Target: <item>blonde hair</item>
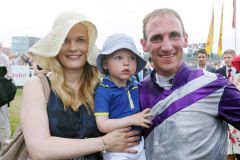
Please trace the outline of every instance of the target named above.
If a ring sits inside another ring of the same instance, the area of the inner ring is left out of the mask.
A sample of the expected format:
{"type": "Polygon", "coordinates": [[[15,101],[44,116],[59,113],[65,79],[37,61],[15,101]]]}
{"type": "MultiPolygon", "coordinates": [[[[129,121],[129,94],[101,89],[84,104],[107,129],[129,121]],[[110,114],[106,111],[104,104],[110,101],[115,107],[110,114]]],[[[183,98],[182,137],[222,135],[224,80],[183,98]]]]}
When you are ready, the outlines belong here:
{"type": "Polygon", "coordinates": [[[56,56],[54,57],[46,57],[40,56],[30,53],[29,54],[29,55],[33,60],[34,61],[41,65],[41,66],[45,71],[52,72],[50,76],[49,76],[51,83],[52,90],[59,96],[62,101],[64,105],[64,108],[69,107],[73,109],[75,111],[77,111],[79,107],[78,100],[80,99],[83,104],[89,109],[89,107],[92,112],[94,109],[94,94],[95,88],[99,82],[99,73],[97,69],[97,67],[90,65],[87,61],[84,67],[83,72],[82,72],[80,80],[80,87],[78,90],[78,95],[76,95],[74,90],[65,83],[64,76],[64,71],[62,66],[56,56]]]}

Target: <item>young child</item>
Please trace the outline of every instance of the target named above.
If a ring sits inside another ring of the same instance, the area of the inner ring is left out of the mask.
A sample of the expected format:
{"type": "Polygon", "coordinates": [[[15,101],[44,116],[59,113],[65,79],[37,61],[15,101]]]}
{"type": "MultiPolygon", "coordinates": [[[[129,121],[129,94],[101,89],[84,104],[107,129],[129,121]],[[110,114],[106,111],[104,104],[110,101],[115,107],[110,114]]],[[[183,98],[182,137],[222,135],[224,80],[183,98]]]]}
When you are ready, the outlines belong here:
{"type": "MultiPolygon", "coordinates": [[[[133,129],[140,130],[144,127],[148,128],[151,123],[148,119],[151,115],[149,109],[146,109],[140,113],[140,109],[138,95],[138,83],[133,75],[134,75],[144,68],[146,62],[139,54],[132,38],[124,34],[114,34],[105,40],[102,51],[97,58],[97,66],[100,72],[105,75],[105,76],[101,84],[97,87],[95,97],[95,113],[98,129],[103,133],[107,133],[116,129],[131,126],[133,129]]],[[[137,153],[133,154],[114,152],[108,152],[103,155],[105,160],[131,160],[146,160],[145,155],[143,138],[142,137],[138,146],[130,148],[137,151],[137,153]]]]}

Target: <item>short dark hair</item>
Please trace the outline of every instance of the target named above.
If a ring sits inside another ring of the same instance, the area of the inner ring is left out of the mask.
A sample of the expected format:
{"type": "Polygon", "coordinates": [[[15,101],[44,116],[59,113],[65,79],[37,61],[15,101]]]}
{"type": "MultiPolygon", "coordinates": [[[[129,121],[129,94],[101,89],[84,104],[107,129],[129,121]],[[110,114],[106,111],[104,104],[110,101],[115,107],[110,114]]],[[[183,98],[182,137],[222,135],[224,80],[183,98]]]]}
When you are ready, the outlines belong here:
{"type": "Polygon", "coordinates": [[[201,53],[201,54],[205,54],[207,57],[207,54],[206,49],[200,49],[197,51],[197,55],[201,53]]]}

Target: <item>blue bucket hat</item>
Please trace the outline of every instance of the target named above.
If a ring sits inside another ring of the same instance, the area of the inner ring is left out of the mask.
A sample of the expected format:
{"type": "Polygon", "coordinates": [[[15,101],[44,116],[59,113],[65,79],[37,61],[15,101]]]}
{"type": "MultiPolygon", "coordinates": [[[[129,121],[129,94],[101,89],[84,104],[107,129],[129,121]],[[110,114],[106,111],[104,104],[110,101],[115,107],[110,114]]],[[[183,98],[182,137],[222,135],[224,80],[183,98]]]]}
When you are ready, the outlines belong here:
{"type": "Polygon", "coordinates": [[[140,51],[139,53],[135,45],[133,39],[129,36],[125,34],[114,34],[112,35],[106,39],[103,45],[102,51],[100,53],[97,57],[96,63],[97,61],[97,66],[99,70],[102,74],[104,74],[104,70],[102,66],[102,61],[104,57],[113,53],[121,49],[127,49],[133,52],[136,56],[137,60],[137,64],[136,73],[140,72],[145,66],[146,65],[146,61],[140,56],[140,51]]]}

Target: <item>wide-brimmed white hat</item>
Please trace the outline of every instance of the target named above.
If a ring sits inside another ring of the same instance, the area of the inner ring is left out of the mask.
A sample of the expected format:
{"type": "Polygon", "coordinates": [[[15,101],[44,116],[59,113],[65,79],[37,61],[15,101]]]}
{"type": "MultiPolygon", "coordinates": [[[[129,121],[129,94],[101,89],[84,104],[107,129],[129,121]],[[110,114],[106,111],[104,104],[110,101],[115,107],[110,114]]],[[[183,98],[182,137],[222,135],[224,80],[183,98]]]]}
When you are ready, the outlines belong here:
{"type": "Polygon", "coordinates": [[[87,27],[88,32],[89,40],[89,47],[88,51],[87,60],[90,65],[92,65],[96,66],[96,58],[100,50],[96,47],[95,43],[97,36],[97,30],[94,24],[89,21],[88,20],[85,16],[79,13],[71,11],[65,11],[61,13],[60,13],[56,19],[55,20],[52,27],[52,31],[45,36],[36,43],[28,50],[30,53],[45,57],[55,57],[59,52],[61,48],[61,47],[65,40],[69,31],[78,23],[80,23],[87,27]]]}
{"type": "Polygon", "coordinates": [[[129,36],[125,34],[119,33],[118,34],[114,34],[107,38],[104,43],[102,49],[102,50],[98,56],[97,57],[97,66],[99,70],[102,74],[104,74],[104,70],[102,64],[103,59],[104,57],[113,53],[121,49],[127,49],[133,52],[133,54],[135,54],[137,58],[137,62],[136,73],[140,72],[145,66],[146,65],[146,61],[141,57],[140,53],[137,49],[133,39],[129,36]]]}

